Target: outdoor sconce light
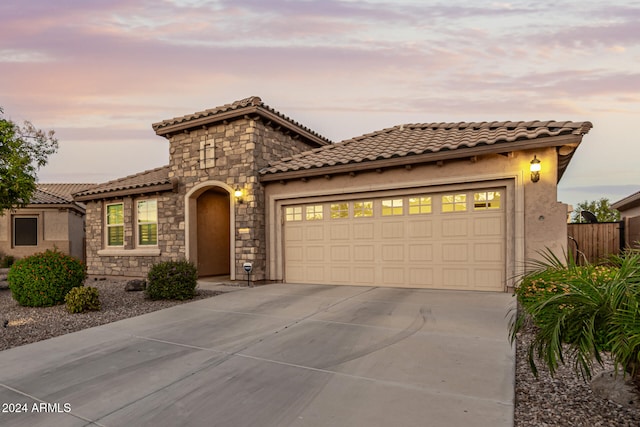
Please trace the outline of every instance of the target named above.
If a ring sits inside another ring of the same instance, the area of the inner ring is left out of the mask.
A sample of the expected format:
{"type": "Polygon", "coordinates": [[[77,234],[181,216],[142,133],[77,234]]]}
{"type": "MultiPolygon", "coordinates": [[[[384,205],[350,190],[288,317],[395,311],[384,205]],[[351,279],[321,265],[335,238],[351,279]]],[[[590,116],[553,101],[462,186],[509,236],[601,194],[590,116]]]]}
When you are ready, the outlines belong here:
{"type": "Polygon", "coordinates": [[[541,163],[539,159],[538,160],[535,154],[534,158],[530,163],[531,181],[535,183],[539,181],[540,177],[541,163]]]}
{"type": "Polygon", "coordinates": [[[241,204],[244,202],[243,197],[243,191],[239,188],[241,187],[236,186],[234,193],[234,197],[236,198],[237,203],[241,204]]]}

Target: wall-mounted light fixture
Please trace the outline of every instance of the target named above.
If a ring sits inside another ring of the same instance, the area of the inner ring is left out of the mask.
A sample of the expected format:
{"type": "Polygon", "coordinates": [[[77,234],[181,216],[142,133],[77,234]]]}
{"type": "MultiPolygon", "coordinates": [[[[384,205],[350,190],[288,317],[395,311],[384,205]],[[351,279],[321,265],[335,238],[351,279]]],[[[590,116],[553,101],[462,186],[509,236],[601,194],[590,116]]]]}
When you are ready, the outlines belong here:
{"type": "Polygon", "coordinates": [[[533,159],[530,163],[531,181],[534,182],[538,182],[540,178],[541,163],[539,159],[538,160],[535,154],[533,159]]]}
{"type": "Polygon", "coordinates": [[[242,189],[238,186],[237,185],[234,192],[234,196],[235,198],[237,203],[241,204],[244,203],[243,194],[243,193],[242,189]]]}

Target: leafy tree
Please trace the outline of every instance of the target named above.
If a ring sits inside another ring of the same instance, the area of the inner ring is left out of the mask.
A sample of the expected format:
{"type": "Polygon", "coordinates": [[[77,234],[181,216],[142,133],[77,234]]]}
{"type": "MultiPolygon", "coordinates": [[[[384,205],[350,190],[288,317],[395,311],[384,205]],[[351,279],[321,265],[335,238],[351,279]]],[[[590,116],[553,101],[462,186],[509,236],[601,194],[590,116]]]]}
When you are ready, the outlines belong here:
{"type": "Polygon", "coordinates": [[[54,130],[45,132],[34,127],[34,125],[27,121],[21,126],[3,117],[4,111],[0,107],[0,216],[5,210],[23,206],[28,204],[36,187],[36,173],[39,168],[46,165],[49,156],[57,151],[58,141],[54,137],[54,130]]]}
{"type": "Polygon", "coordinates": [[[594,214],[599,222],[615,222],[620,220],[620,214],[616,209],[611,208],[610,203],[608,198],[601,198],[596,201],[586,201],[579,203],[572,213],[571,216],[571,222],[576,223],[585,222],[581,216],[581,211],[588,211],[594,214]]]}

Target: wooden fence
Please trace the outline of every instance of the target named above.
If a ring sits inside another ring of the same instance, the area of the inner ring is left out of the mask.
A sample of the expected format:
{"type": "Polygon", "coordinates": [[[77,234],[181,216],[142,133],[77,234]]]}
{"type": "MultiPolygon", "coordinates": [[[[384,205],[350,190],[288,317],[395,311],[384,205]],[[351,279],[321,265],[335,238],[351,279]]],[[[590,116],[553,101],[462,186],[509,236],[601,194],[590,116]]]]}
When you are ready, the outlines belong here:
{"type": "Polygon", "coordinates": [[[622,222],[606,223],[574,223],[568,224],[568,249],[574,254],[579,253],[578,261],[584,260],[584,258],[590,262],[596,262],[612,254],[619,254],[625,245],[624,240],[624,226],[622,222]]]}

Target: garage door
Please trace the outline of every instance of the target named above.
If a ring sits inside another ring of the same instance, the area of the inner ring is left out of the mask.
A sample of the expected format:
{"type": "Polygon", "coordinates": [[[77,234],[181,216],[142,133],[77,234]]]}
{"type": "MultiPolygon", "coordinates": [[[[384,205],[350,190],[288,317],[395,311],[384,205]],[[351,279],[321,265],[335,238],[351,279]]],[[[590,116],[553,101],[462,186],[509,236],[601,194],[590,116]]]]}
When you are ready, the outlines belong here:
{"type": "Polygon", "coordinates": [[[471,290],[503,291],[505,280],[505,189],[499,188],[441,193],[419,193],[388,197],[374,197],[283,206],[284,263],[285,281],[292,283],[318,283],[471,290]]]}

